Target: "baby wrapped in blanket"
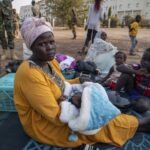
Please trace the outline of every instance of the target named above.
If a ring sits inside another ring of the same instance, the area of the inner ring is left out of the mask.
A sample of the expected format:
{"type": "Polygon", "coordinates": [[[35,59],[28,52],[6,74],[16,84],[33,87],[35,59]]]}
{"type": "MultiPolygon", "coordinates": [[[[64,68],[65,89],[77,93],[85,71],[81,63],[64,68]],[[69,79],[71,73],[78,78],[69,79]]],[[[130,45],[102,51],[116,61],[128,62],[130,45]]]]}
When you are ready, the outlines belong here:
{"type": "Polygon", "coordinates": [[[96,134],[99,130],[115,117],[120,114],[120,110],[113,105],[109,100],[109,99],[105,90],[100,84],[91,82],[86,82],[82,84],[74,84],[72,85],[66,82],[65,81],[65,86],[64,95],[68,97],[68,99],[69,100],[64,101],[60,102],[61,108],[60,120],[65,123],[68,123],[68,125],[72,131],[79,132],[83,134],[90,135],[96,134]],[[77,92],[81,92],[82,93],[81,100],[81,104],[80,108],[78,108],[73,104],[69,101],[70,97],[71,98],[73,94],[77,92]]]}

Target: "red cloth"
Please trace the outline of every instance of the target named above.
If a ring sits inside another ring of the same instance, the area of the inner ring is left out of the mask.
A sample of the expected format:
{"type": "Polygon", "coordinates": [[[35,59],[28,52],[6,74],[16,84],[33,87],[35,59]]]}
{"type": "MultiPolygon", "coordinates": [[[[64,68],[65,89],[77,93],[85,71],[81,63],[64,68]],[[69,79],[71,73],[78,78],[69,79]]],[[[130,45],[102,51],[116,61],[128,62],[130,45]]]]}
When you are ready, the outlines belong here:
{"type": "Polygon", "coordinates": [[[116,88],[116,81],[112,80],[109,85],[109,87],[111,90],[115,90],[116,88]]]}
{"type": "Polygon", "coordinates": [[[145,96],[150,97],[150,76],[148,77],[147,77],[143,75],[136,75],[135,78],[135,84],[137,91],[141,94],[145,96]]]}

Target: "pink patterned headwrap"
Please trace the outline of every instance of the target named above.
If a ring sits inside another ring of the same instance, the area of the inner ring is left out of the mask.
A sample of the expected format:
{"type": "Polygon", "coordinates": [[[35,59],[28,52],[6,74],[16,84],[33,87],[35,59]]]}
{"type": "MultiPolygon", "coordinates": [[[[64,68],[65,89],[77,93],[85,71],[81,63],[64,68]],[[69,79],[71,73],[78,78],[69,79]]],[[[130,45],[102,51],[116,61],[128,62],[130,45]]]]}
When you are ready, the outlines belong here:
{"type": "Polygon", "coordinates": [[[30,49],[34,41],[42,34],[50,31],[51,32],[53,33],[53,29],[50,23],[46,22],[44,18],[39,18],[31,17],[33,18],[29,18],[24,21],[21,27],[21,34],[27,47],[30,49]]]}

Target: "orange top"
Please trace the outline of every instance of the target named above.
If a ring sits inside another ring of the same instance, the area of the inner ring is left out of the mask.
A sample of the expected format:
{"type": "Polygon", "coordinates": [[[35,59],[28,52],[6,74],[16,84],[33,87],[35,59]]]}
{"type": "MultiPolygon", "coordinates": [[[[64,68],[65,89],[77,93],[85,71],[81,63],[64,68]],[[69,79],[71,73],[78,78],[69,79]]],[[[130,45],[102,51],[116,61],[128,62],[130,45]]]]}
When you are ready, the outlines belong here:
{"type": "Polygon", "coordinates": [[[134,22],[130,25],[131,31],[129,33],[130,36],[137,36],[139,26],[138,22],[134,21],[136,22],[134,22]]]}

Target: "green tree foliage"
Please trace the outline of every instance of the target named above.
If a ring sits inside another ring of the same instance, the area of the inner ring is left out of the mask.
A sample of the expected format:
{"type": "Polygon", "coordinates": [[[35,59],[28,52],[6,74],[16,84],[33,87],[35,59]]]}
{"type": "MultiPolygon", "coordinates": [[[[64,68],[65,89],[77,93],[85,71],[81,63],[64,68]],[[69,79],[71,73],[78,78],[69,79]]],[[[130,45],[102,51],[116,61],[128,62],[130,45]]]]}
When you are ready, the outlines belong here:
{"type": "Polygon", "coordinates": [[[110,26],[113,28],[117,27],[119,20],[118,22],[118,18],[117,15],[111,17],[111,22],[110,26]]]}
{"type": "Polygon", "coordinates": [[[146,19],[142,18],[141,23],[140,21],[140,26],[143,27],[149,28],[150,30],[150,21],[146,19]]]}
{"type": "Polygon", "coordinates": [[[77,18],[80,18],[81,17],[83,13],[87,13],[86,11],[84,12],[84,9],[83,4],[84,0],[47,0],[48,4],[49,3],[48,7],[49,5],[49,9],[51,9],[51,13],[53,17],[56,17],[59,21],[60,19],[60,24],[61,22],[63,26],[64,25],[69,24],[69,23],[71,19],[72,12],[72,8],[74,9],[77,14],[77,18]]]}

